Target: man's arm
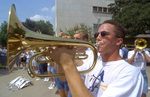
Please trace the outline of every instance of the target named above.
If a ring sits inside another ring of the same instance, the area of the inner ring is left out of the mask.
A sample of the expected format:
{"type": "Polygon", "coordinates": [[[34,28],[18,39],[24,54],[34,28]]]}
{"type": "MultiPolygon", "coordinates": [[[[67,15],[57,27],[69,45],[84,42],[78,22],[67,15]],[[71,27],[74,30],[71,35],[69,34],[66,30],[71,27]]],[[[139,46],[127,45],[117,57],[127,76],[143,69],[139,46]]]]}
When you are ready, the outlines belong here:
{"type": "MultiPolygon", "coordinates": [[[[134,53],[131,58],[129,58],[129,55],[128,55],[128,62],[129,64],[132,64],[135,56],[138,50],[138,49],[135,48],[134,53]]],[[[130,54],[128,53],[128,54],[130,54]]]]}
{"type": "Polygon", "coordinates": [[[144,52],[146,51],[141,51],[144,56],[149,63],[150,61],[150,56],[146,55],[148,54],[144,52]]]}
{"type": "Polygon", "coordinates": [[[83,80],[82,80],[80,75],[77,70],[74,64],[74,63],[71,62],[67,64],[69,65],[65,67],[63,67],[65,74],[69,87],[72,97],[93,97],[93,96],[85,86],[83,80]]]}
{"type": "MultiPolygon", "coordinates": [[[[67,80],[69,87],[72,97],[93,97],[93,96],[90,92],[86,87],[84,84],[82,79],[81,78],[80,74],[79,74],[75,65],[74,62],[75,57],[76,49],[68,49],[64,47],[60,47],[62,48],[57,48],[52,50],[52,53],[49,53],[49,55],[57,64],[62,66],[63,70],[64,70],[65,76],[67,80]]],[[[48,54],[47,52],[46,54],[48,54]]]]}

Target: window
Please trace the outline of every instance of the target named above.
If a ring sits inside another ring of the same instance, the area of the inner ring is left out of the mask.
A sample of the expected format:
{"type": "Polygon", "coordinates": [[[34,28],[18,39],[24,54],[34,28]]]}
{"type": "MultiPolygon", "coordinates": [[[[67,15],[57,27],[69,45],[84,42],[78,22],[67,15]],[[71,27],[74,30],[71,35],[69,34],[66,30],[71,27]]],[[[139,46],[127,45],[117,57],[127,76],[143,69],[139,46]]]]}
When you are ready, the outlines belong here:
{"type": "Polygon", "coordinates": [[[103,10],[103,12],[107,12],[107,8],[104,7],[103,10]]]}
{"type": "Polygon", "coordinates": [[[98,12],[102,12],[102,7],[98,7],[98,12]]]}
{"type": "Polygon", "coordinates": [[[103,7],[93,6],[93,12],[94,12],[98,13],[96,12],[101,13],[110,13],[111,11],[109,8],[105,7],[103,7]]]}
{"type": "Polygon", "coordinates": [[[93,11],[96,12],[97,12],[97,7],[93,7],[93,11]]]}

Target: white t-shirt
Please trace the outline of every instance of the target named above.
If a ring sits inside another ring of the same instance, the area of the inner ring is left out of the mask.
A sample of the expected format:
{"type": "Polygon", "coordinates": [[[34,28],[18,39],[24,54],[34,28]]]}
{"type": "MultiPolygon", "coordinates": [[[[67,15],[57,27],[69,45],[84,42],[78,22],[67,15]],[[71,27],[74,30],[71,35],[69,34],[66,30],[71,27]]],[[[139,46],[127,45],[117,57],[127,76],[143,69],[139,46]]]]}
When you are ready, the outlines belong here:
{"type": "Polygon", "coordinates": [[[141,97],[142,92],[143,88],[143,77],[141,74],[140,70],[139,70],[135,67],[129,64],[125,61],[123,60],[108,62],[103,62],[100,60],[98,60],[96,65],[94,69],[86,75],[85,80],[85,84],[89,91],[96,97],[141,97]]]}
{"type": "MultiPolygon", "coordinates": [[[[84,74],[84,83],[87,88],[91,86],[93,83],[93,81],[88,81],[91,80],[91,79],[93,75],[89,75],[93,73],[91,72],[98,71],[101,69],[99,68],[103,66],[101,65],[100,65],[102,61],[101,62],[102,59],[100,53],[96,54],[98,55],[98,58],[95,66],[93,70],[86,74],[84,74]]],[[[83,62],[85,63],[81,66],[77,67],[78,71],[81,71],[89,69],[92,65],[94,60],[94,56],[91,54],[90,56],[89,54],[89,59],[85,61],[87,62],[83,62]]],[[[95,94],[94,90],[93,92],[90,93],[95,94]]],[[[81,77],[82,77],[83,80],[83,73],[81,77]]],[[[98,73],[97,72],[97,74],[98,74],[98,73]]]]}
{"type": "MultiPolygon", "coordinates": [[[[81,61],[84,63],[80,66],[77,66],[78,71],[84,71],[89,69],[92,65],[94,60],[93,52],[89,47],[86,51],[85,49],[85,52],[88,56],[88,58],[81,61]]],[[[85,79],[85,74],[81,74],[81,78],[82,78],[84,82],[85,79]]]]}
{"type": "Polygon", "coordinates": [[[122,59],[123,57],[123,53],[122,49],[119,49],[119,54],[121,57],[122,59]]]}
{"type": "Polygon", "coordinates": [[[26,58],[26,55],[23,51],[20,56],[21,58],[25,56],[26,58]]]}
{"type": "Polygon", "coordinates": [[[34,54],[32,50],[31,50],[32,51],[28,51],[26,52],[26,56],[29,60],[34,54]],[[29,55],[29,53],[30,53],[30,54],[29,55]]]}
{"type": "MultiPolygon", "coordinates": [[[[144,55],[140,52],[142,51],[137,51],[137,52],[134,58],[132,65],[137,67],[137,68],[141,70],[145,70],[146,68],[146,63],[147,65],[146,58],[144,58],[144,55]]],[[[134,52],[134,50],[130,51],[128,53],[128,59],[129,59],[133,56],[134,52]]],[[[144,52],[150,57],[150,53],[147,51],[144,52]]]]}
{"type": "Polygon", "coordinates": [[[92,64],[94,59],[93,52],[89,47],[86,51],[85,49],[85,53],[89,56],[87,57],[89,58],[85,59],[82,60],[83,64],[83,65],[77,67],[78,71],[80,71],[80,67],[82,71],[85,70],[89,69],[90,68],[92,64]]]}

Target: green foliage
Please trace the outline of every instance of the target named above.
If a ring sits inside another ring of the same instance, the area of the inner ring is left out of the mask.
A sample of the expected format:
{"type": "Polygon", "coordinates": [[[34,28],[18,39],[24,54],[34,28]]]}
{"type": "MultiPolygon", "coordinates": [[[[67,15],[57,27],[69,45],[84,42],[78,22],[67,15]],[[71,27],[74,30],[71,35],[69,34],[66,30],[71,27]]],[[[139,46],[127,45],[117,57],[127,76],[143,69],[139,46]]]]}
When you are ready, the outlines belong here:
{"type": "Polygon", "coordinates": [[[67,35],[71,36],[72,39],[74,34],[78,29],[79,31],[79,29],[87,31],[89,36],[88,39],[89,41],[93,41],[92,36],[92,28],[82,23],[79,25],[77,25],[72,28],[68,29],[65,29],[65,31],[62,31],[62,29],[60,29],[60,32],[64,32],[66,36],[67,35]]]}
{"type": "Polygon", "coordinates": [[[0,69],[2,69],[2,65],[0,63],[0,69]]]}
{"type": "Polygon", "coordinates": [[[115,3],[109,4],[110,9],[112,10],[113,16],[112,18],[117,21],[124,25],[127,30],[127,35],[133,37],[139,34],[144,34],[146,30],[150,30],[150,14],[149,16],[150,10],[150,1],[146,0],[115,0],[115,3]]]}
{"type": "Polygon", "coordinates": [[[7,22],[5,21],[1,24],[0,29],[0,43],[2,46],[6,46],[7,44],[7,22]]]}
{"type": "Polygon", "coordinates": [[[34,21],[29,19],[26,19],[25,23],[24,21],[23,24],[24,26],[29,29],[36,32],[37,31],[39,31],[43,34],[52,35],[53,37],[55,33],[53,29],[53,25],[48,21],[46,21],[46,22],[42,20],[38,21],[34,21]]]}
{"type": "MultiPolygon", "coordinates": [[[[52,37],[55,33],[53,29],[53,25],[48,21],[45,22],[41,20],[39,21],[35,21],[28,19],[26,19],[26,21],[22,23],[25,27],[31,30],[37,32],[35,31],[40,30],[43,34],[52,35],[52,37]]],[[[7,46],[7,26],[8,24],[5,20],[4,23],[3,22],[0,26],[0,45],[5,46],[7,46]]],[[[15,31],[18,32],[22,32],[20,31],[15,31]]]]}

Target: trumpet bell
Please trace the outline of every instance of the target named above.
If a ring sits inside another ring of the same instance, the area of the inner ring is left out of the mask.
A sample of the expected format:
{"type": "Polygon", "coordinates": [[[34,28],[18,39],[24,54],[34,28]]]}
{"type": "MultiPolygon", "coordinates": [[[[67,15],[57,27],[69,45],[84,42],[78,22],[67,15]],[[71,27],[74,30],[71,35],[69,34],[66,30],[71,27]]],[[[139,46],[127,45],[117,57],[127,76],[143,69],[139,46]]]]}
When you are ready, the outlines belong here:
{"type": "MultiPolygon", "coordinates": [[[[91,66],[88,70],[80,71],[81,74],[90,72],[95,66],[97,59],[97,51],[93,45],[88,42],[79,40],[69,39],[57,37],[52,36],[48,35],[40,34],[30,30],[24,27],[17,17],[16,13],[16,9],[14,4],[12,4],[12,5],[9,12],[9,16],[7,32],[8,37],[7,40],[7,52],[8,50],[7,57],[8,69],[11,71],[13,71],[13,68],[16,61],[20,54],[29,48],[41,47],[52,46],[69,46],[67,47],[74,46],[84,46],[91,49],[93,53],[93,60],[94,60],[91,66]]],[[[32,65],[32,60],[33,62],[34,57],[32,57],[29,62],[29,66],[30,74],[31,75],[39,77],[44,77],[48,76],[53,77],[64,75],[62,74],[56,74],[46,75],[46,76],[35,73],[33,69],[34,69],[32,65]]]]}
{"type": "Polygon", "coordinates": [[[136,47],[140,49],[143,49],[147,47],[147,41],[145,39],[141,38],[142,39],[138,39],[136,42],[136,47]]]}
{"type": "Polygon", "coordinates": [[[133,50],[135,47],[139,49],[143,49],[147,47],[147,41],[145,39],[141,38],[142,39],[137,39],[137,42],[136,40],[134,45],[125,45],[126,48],[130,50],[133,50]]]}

